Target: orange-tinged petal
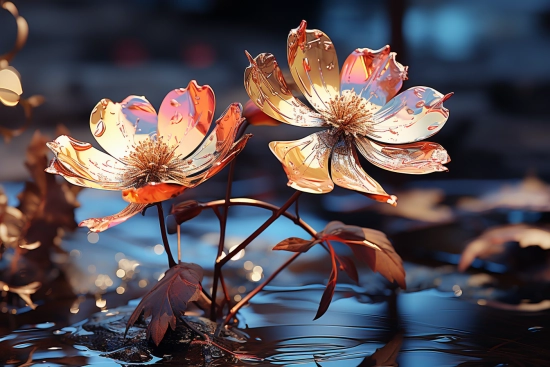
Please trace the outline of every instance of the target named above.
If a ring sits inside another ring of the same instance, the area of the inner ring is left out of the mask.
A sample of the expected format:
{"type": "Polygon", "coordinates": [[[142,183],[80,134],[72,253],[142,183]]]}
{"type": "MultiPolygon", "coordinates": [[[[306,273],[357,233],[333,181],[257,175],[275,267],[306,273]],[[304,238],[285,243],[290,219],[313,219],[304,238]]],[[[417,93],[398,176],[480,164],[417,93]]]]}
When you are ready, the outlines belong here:
{"type": "Polygon", "coordinates": [[[236,135],[244,119],[242,116],[242,106],[238,103],[232,103],[216,122],[216,126],[210,134],[193,154],[185,158],[186,166],[184,170],[186,175],[193,175],[209,169],[214,164],[225,156],[233,146],[236,135]]]}
{"type": "Polygon", "coordinates": [[[269,144],[272,151],[282,164],[289,180],[288,185],[294,189],[310,193],[320,194],[332,191],[334,186],[329,174],[328,169],[329,159],[332,148],[328,142],[331,140],[328,131],[317,132],[302,139],[294,141],[274,141],[269,144]]]}
{"type": "Polygon", "coordinates": [[[46,168],[45,171],[52,174],[57,174],[63,176],[69,183],[84,187],[91,188],[107,190],[115,190],[117,191],[122,189],[120,182],[99,182],[93,181],[83,178],[77,174],[71,171],[61,163],[58,159],[54,158],[51,162],[49,167],[46,168]]]}
{"type": "Polygon", "coordinates": [[[0,102],[7,106],[15,106],[19,102],[20,96],[23,92],[19,74],[15,68],[9,66],[5,68],[0,70],[0,102]]]}
{"type": "Polygon", "coordinates": [[[187,187],[182,185],[171,183],[165,183],[151,182],[140,188],[130,188],[122,191],[122,198],[126,201],[132,203],[149,204],[164,201],[177,196],[181,194],[187,187]]]}
{"type": "MultiPolygon", "coordinates": [[[[253,135],[249,134],[246,134],[236,142],[235,142],[230,150],[223,158],[216,161],[211,167],[208,171],[201,175],[201,179],[192,184],[192,188],[212,177],[220,171],[236,157],[244,148],[248,140],[253,135]]],[[[192,178],[195,179],[195,177],[192,178]]]]}
{"type": "Polygon", "coordinates": [[[131,217],[141,212],[148,204],[141,204],[131,203],[124,209],[120,212],[106,217],[100,218],[91,218],[83,221],[78,225],[81,227],[88,227],[90,231],[95,232],[102,232],[125,221],[131,217]]]}
{"type": "Polygon", "coordinates": [[[449,171],[443,164],[451,162],[446,150],[440,145],[432,142],[420,142],[398,145],[391,145],[378,143],[363,137],[359,137],[355,141],[357,147],[361,154],[374,165],[387,170],[401,173],[412,174],[426,174],[434,172],[449,171]]]}
{"type": "Polygon", "coordinates": [[[247,52],[246,54],[250,62],[250,66],[245,69],[245,88],[252,101],[266,114],[279,121],[296,126],[307,127],[320,127],[326,124],[319,115],[307,107],[301,102],[293,96],[273,55],[266,53],[261,54],[253,59],[247,52]]]}
{"type": "Polygon", "coordinates": [[[243,112],[243,116],[247,121],[250,125],[257,126],[279,126],[282,122],[277,120],[263,112],[251,99],[245,103],[243,112]]]}
{"type": "Polygon", "coordinates": [[[133,139],[134,145],[146,139],[148,139],[157,132],[158,125],[157,114],[154,108],[148,100],[143,96],[139,96],[131,95],[126,98],[120,103],[122,116],[125,121],[125,125],[129,125],[133,126],[134,134],[133,139]]]}
{"type": "Polygon", "coordinates": [[[413,87],[401,93],[395,97],[378,111],[373,115],[374,123],[369,130],[368,137],[384,143],[393,143],[398,144],[409,143],[425,139],[435,134],[443,127],[449,116],[449,111],[443,106],[443,102],[449,98],[453,93],[444,95],[433,89],[428,87],[413,87]]]}
{"type": "Polygon", "coordinates": [[[361,167],[358,162],[357,153],[350,143],[339,142],[333,149],[331,164],[331,172],[332,178],[335,184],[344,188],[357,191],[364,193],[369,197],[377,201],[386,202],[390,204],[395,205],[397,198],[393,195],[388,195],[379,183],[370,177],[361,167]]]}
{"type": "Polygon", "coordinates": [[[287,42],[287,55],[290,71],[296,83],[306,98],[315,109],[324,108],[328,108],[325,104],[332,98],[340,95],[340,79],[338,62],[336,52],[332,42],[326,34],[319,30],[312,30],[306,29],[307,25],[306,21],[302,21],[299,27],[290,31],[287,42]]]}
{"type": "Polygon", "coordinates": [[[386,46],[378,50],[373,50],[366,48],[357,49],[349,55],[342,67],[340,86],[341,92],[353,89],[357,95],[361,96],[369,101],[369,103],[375,110],[379,109],[395,96],[402,86],[403,80],[407,80],[407,68],[396,61],[396,53],[390,53],[390,47],[386,46]]]}
{"type": "Polygon", "coordinates": [[[135,130],[135,126],[123,116],[121,104],[113,102],[108,99],[103,99],[93,108],[90,118],[90,128],[93,135],[103,149],[116,158],[121,158],[128,155],[133,150],[135,130]]]}
{"type": "Polygon", "coordinates": [[[98,150],[88,143],[82,142],[65,135],[61,135],[54,141],[46,144],[54,153],[58,161],[62,163],[67,169],[77,176],[88,180],[100,182],[120,182],[120,176],[124,169],[124,164],[112,157],[98,150]]]}
{"type": "Polygon", "coordinates": [[[171,145],[178,145],[176,152],[184,157],[193,151],[199,145],[206,135],[210,127],[215,109],[215,100],[214,93],[209,85],[199,86],[193,79],[186,88],[182,88],[176,89],[167,94],[163,101],[159,110],[159,117],[158,134],[164,138],[164,141],[171,145]]]}

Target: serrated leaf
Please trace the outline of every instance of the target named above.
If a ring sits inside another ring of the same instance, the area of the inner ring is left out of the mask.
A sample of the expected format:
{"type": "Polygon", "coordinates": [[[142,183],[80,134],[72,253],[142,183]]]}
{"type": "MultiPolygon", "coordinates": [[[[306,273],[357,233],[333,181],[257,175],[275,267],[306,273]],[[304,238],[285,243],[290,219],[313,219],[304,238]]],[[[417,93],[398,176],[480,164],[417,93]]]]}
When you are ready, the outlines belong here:
{"type": "Polygon", "coordinates": [[[142,313],[145,318],[152,317],[147,327],[147,338],[151,338],[156,345],[159,345],[166,332],[169,325],[175,331],[177,318],[184,314],[188,303],[198,299],[201,292],[201,283],[203,276],[203,270],[199,265],[191,263],[180,263],[168,270],[163,278],[145,295],[132,314],[129,319],[126,328],[126,332],[137,320],[142,313]]]}
{"type": "Polygon", "coordinates": [[[297,237],[290,237],[278,243],[272,250],[281,250],[293,252],[307,252],[311,247],[317,243],[317,241],[307,240],[302,239],[297,237]]]}

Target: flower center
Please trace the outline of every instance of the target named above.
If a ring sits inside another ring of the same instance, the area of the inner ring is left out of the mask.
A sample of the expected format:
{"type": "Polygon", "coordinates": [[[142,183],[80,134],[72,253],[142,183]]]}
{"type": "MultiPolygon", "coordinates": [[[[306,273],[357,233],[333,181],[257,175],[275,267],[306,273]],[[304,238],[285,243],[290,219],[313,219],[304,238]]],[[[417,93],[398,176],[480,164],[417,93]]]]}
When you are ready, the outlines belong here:
{"type": "Polygon", "coordinates": [[[179,155],[175,155],[175,147],[171,147],[162,141],[162,137],[155,140],[148,139],[139,143],[133,152],[121,160],[126,164],[126,169],[122,176],[122,182],[125,187],[140,187],[152,182],[181,181],[185,179],[185,175],[183,174],[184,164],[179,155]]]}
{"type": "Polygon", "coordinates": [[[326,108],[319,108],[318,111],[322,116],[325,121],[334,127],[333,134],[337,135],[344,134],[347,136],[351,135],[355,137],[358,135],[366,135],[370,127],[373,123],[372,114],[368,109],[368,102],[363,98],[355,94],[355,92],[350,90],[346,90],[339,96],[333,98],[326,104],[326,108]]]}

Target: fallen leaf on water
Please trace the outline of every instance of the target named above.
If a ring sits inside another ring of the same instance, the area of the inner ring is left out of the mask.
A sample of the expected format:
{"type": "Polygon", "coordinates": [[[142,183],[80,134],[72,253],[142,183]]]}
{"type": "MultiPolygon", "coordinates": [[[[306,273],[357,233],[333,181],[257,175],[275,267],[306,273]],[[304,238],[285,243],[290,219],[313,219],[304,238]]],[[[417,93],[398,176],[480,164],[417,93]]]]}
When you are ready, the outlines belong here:
{"type": "Polygon", "coordinates": [[[522,224],[513,224],[494,227],[487,230],[467,245],[462,253],[458,266],[459,271],[465,271],[476,258],[484,259],[504,252],[506,249],[504,245],[509,242],[518,242],[521,247],[538,246],[544,249],[550,249],[550,230],[543,228],[522,224]]]}
{"type": "Polygon", "coordinates": [[[176,327],[176,322],[179,317],[184,314],[188,303],[198,299],[201,293],[201,283],[203,276],[203,270],[199,265],[191,263],[180,263],[167,271],[162,279],[145,295],[132,314],[129,319],[126,328],[126,332],[138,319],[142,312],[145,319],[151,316],[151,319],[147,327],[147,338],[151,338],[156,345],[159,345],[166,332],[169,325],[173,331],[176,327]]]}

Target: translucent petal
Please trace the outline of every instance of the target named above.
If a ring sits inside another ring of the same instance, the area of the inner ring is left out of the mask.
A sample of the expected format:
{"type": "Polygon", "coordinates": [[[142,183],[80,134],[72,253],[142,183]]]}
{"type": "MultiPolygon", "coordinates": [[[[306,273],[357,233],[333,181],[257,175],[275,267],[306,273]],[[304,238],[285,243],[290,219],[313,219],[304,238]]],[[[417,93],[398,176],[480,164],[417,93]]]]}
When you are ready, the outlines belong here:
{"type": "Polygon", "coordinates": [[[65,135],[59,136],[55,141],[46,144],[54,153],[58,161],[66,168],[76,176],[89,180],[99,182],[119,182],[123,171],[125,167],[123,163],[93,147],[88,143],[79,141],[65,135]]]}
{"type": "Polygon", "coordinates": [[[22,93],[22,88],[19,74],[15,68],[9,66],[0,70],[0,102],[7,106],[14,106],[19,102],[19,97],[22,93]]]}
{"type": "Polygon", "coordinates": [[[120,182],[98,182],[89,180],[83,178],[77,174],[71,171],[66,167],[58,160],[55,157],[51,162],[49,167],[46,168],[45,171],[52,174],[57,174],[63,176],[66,180],[72,184],[84,187],[97,189],[110,190],[117,190],[117,191],[122,189],[120,182]]]}
{"type": "Polygon", "coordinates": [[[100,218],[91,218],[83,221],[78,225],[81,227],[88,227],[90,231],[95,232],[100,232],[104,231],[125,221],[131,217],[141,212],[148,204],[143,204],[131,203],[124,209],[120,212],[106,217],[100,218]]]}
{"type": "Polygon", "coordinates": [[[236,142],[232,146],[225,156],[221,157],[213,164],[209,170],[197,176],[192,177],[190,183],[190,187],[194,187],[212,177],[224,168],[228,164],[235,159],[238,154],[243,150],[248,140],[253,135],[249,134],[246,134],[236,142]]]}
{"type": "Polygon", "coordinates": [[[428,87],[413,87],[399,94],[374,114],[373,118],[375,122],[371,127],[370,131],[367,135],[371,138],[378,141],[386,143],[409,143],[425,139],[435,134],[443,127],[449,116],[449,111],[443,106],[443,102],[449,98],[453,93],[444,95],[433,89],[428,87]]]}
{"type": "Polygon", "coordinates": [[[302,139],[294,141],[274,141],[269,144],[272,151],[282,164],[289,180],[288,185],[294,189],[310,193],[320,194],[332,191],[334,186],[328,171],[328,163],[332,147],[329,143],[331,139],[327,131],[317,132],[302,139]]]}
{"type": "Polygon", "coordinates": [[[246,54],[250,62],[250,66],[245,69],[245,88],[252,101],[266,114],[277,120],[296,126],[307,127],[315,127],[324,126],[325,122],[321,119],[319,115],[307,107],[301,102],[293,96],[285,81],[281,71],[273,55],[266,53],[260,54],[254,60],[247,52],[246,54]]]}
{"type": "Polygon", "coordinates": [[[139,96],[131,95],[126,98],[120,103],[122,116],[125,125],[133,127],[132,131],[134,132],[133,143],[135,144],[149,138],[157,133],[158,123],[156,111],[149,101],[143,96],[139,96]]]}
{"type": "Polygon", "coordinates": [[[199,148],[191,155],[185,159],[186,165],[185,171],[186,175],[192,175],[208,169],[216,162],[224,157],[232,147],[239,128],[243,120],[242,115],[242,106],[238,103],[232,103],[216,122],[216,126],[207,138],[203,142],[199,148]]]}
{"type": "Polygon", "coordinates": [[[424,174],[441,171],[449,171],[443,164],[451,162],[447,152],[441,145],[431,142],[419,142],[401,145],[389,145],[380,143],[376,143],[366,138],[361,137],[355,140],[356,146],[363,156],[373,164],[381,168],[391,171],[409,174],[424,174]]]}
{"type": "Polygon", "coordinates": [[[108,99],[103,99],[93,108],[90,118],[90,128],[92,133],[99,144],[110,154],[116,158],[121,158],[129,154],[133,149],[135,129],[134,125],[123,116],[121,104],[113,102],[108,99]]]}
{"type": "Polygon", "coordinates": [[[384,190],[381,185],[369,176],[361,167],[358,162],[358,158],[355,150],[350,143],[339,142],[335,147],[332,154],[331,167],[331,171],[332,179],[336,185],[352,190],[358,191],[364,193],[371,198],[375,200],[395,205],[397,197],[387,194],[384,190]]]}
{"type": "Polygon", "coordinates": [[[188,187],[177,184],[167,183],[150,182],[144,186],[137,188],[130,188],[123,191],[122,194],[123,199],[128,202],[135,203],[149,204],[164,201],[177,196],[181,194],[188,187]]]}
{"type": "Polygon", "coordinates": [[[341,75],[340,85],[341,92],[353,89],[357,95],[361,96],[369,101],[370,106],[374,108],[373,112],[379,109],[395,96],[402,86],[403,80],[407,80],[407,68],[402,65],[395,60],[396,54],[390,52],[390,47],[386,46],[378,50],[372,50],[367,48],[357,49],[349,55],[343,65],[341,75]]]}
{"type": "Polygon", "coordinates": [[[296,83],[306,98],[315,109],[321,108],[326,109],[325,103],[334,97],[338,96],[340,91],[340,79],[338,62],[336,52],[332,42],[326,34],[319,30],[310,30],[306,29],[307,23],[303,20],[299,27],[290,31],[287,42],[287,55],[290,71],[296,83]]]}
{"type": "Polygon", "coordinates": [[[215,108],[215,99],[213,91],[208,85],[200,86],[193,80],[188,84],[187,88],[182,88],[174,90],[167,94],[161,105],[159,112],[159,118],[158,134],[163,137],[165,142],[172,145],[178,145],[176,152],[184,157],[193,151],[205,137],[210,127],[212,121],[215,108]]]}

